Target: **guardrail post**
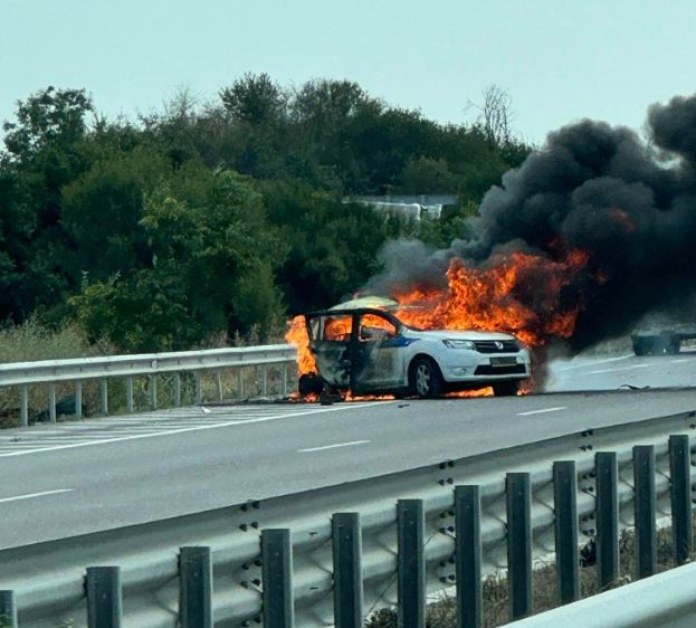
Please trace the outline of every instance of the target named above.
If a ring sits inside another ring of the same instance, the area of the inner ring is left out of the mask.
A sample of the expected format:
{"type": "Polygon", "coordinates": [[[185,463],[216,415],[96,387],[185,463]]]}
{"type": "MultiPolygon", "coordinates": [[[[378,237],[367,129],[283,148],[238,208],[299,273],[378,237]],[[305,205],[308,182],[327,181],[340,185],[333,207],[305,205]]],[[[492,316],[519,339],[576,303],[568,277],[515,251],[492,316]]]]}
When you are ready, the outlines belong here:
{"type": "Polygon", "coordinates": [[[363,624],[363,614],[362,549],[360,518],[359,513],[334,513],[332,521],[333,565],[334,595],[334,621],[336,628],[361,628],[363,624]]]}
{"type": "Polygon", "coordinates": [[[134,409],[134,399],[133,388],[134,384],[132,375],[126,378],[126,397],[127,413],[133,413],[134,409]]]}
{"type": "Polygon", "coordinates": [[[174,406],[177,408],[181,406],[181,375],[178,371],[174,377],[174,406]]]}
{"type": "Polygon", "coordinates": [[[654,574],[657,569],[656,528],[655,454],[653,445],[634,446],[633,455],[635,498],[634,502],[637,560],[637,577],[640,579],[654,574]]]}
{"type": "Polygon", "coordinates": [[[223,392],[222,377],[220,371],[216,371],[215,374],[216,387],[217,393],[218,401],[223,401],[223,392]]]}
{"type": "Polygon", "coordinates": [[[212,628],[213,624],[212,613],[212,564],[210,547],[205,546],[201,547],[181,547],[179,559],[180,594],[180,611],[179,624],[181,628],[212,628]]]}
{"type": "Polygon", "coordinates": [[[157,382],[156,375],[149,375],[149,386],[150,408],[152,410],[157,410],[157,382]]]}
{"type": "Polygon", "coordinates": [[[598,575],[600,589],[604,589],[618,578],[619,572],[618,527],[618,495],[617,491],[618,477],[617,452],[598,452],[595,456],[596,478],[596,507],[597,529],[596,540],[598,575]]]}
{"type": "Polygon", "coordinates": [[[52,382],[49,386],[49,402],[48,406],[49,412],[49,421],[54,424],[57,422],[56,405],[56,386],[52,382]]]}
{"type": "Polygon", "coordinates": [[[20,427],[28,427],[28,385],[21,385],[20,392],[20,427]]]}
{"type": "Polygon", "coordinates": [[[512,620],[520,619],[530,614],[532,607],[532,589],[531,585],[532,569],[531,502],[531,483],[530,474],[526,472],[516,472],[506,474],[507,551],[508,565],[508,575],[510,595],[510,615],[512,620]]]}
{"type": "Polygon", "coordinates": [[[0,628],[17,628],[18,625],[17,612],[14,593],[12,590],[0,590],[0,628]]]}
{"type": "Polygon", "coordinates": [[[262,365],[262,397],[266,397],[268,393],[268,370],[266,365],[262,365]]]}
{"type": "Polygon", "coordinates": [[[292,553],[289,529],[266,529],[261,531],[262,576],[263,592],[262,596],[263,606],[263,625],[267,628],[292,628],[294,624],[294,614],[292,580],[292,553]]]}
{"type": "Polygon", "coordinates": [[[455,502],[455,543],[457,610],[457,628],[480,628],[483,624],[482,603],[481,562],[480,515],[480,489],[478,485],[455,486],[454,498],[455,502]]]}
{"type": "Polygon", "coordinates": [[[77,418],[82,418],[83,414],[82,410],[83,402],[83,387],[81,381],[75,381],[75,406],[74,411],[77,418]]]}
{"type": "Polygon", "coordinates": [[[237,387],[240,401],[244,397],[243,386],[243,368],[239,367],[237,370],[237,387]]]}
{"type": "Polygon", "coordinates": [[[578,540],[577,489],[576,465],[574,461],[554,461],[553,466],[553,477],[555,520],[555,548],[559,595],[561,603],[565,604],[578,600],[580,595],[578,540]]]}
{"type": "Polygon", "coordinates": [[[109,407],[108,402],[108,382],[106,378],[102,378],[100,382],[101,409],[101,413],[105,416],[108,415],[108,411],[109,407]]]}
{"type": "Polygon", "coordinates": [[[195,388],[195,404],[200,405],[203,399],[202,390],[202,383],[201,379],[202,377],[200,372],[194,372],[195,388]]]}
{"type": "Polygon", "coordinates": [[[122,619],[122,597],[120,573],[120,567],[105,566],[87,568],[86,579],[88,622],[88,628],[120,628],[122,619]]]}
{"type": "Polygon", "coordinates": [[[424,531],[425,520],[424,515],[423,501],[419,499],[401,499],[397,503],[398,549],[398,628],[425,628],[425,586],[424,531]]]}
{"type": "Polygon", "coordinates": [[[672,528],[676,562],[680,565],[688,562],[692,546],[692,529],[691,525],[692,513],[690,467],[690,447],[688,435],[670,435],[669,440],[670,474],[671,483],[670,490],[672,517],[672,528]]]}

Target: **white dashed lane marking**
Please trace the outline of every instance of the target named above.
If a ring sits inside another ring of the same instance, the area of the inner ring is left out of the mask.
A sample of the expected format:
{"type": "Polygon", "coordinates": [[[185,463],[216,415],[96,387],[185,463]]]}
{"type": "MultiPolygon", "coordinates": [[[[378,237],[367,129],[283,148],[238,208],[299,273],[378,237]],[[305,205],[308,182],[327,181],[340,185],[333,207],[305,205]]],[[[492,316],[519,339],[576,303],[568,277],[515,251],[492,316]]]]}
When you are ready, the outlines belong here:
{"type": "Polygon", "coordinates": [[[327,450],[332,449],[345,447],[354,446],[365,444],[372,442],[371,440],[356,440],[358,441],[353,441],[322,446],[315,447],[302,449],[299,449],[298,452],[303,453],[307,453],[327,450]]]}
{"type": "Polygon", "coordinates": [[[3,498],[0,498],[0,503],[5,503],[9,502],[26,500],[41,497],[55,495],[70,492],[74,489],[67,489],[63,488],[61,489],[56,489],[48,491],[26,494],[3,498]]]}
{"type": "Polygon", "coordinates": [[[178,409],[174,411],[142,414],[136,417],[118,417],[87,420],[83,422],[58,424],[45,431],[40,427],[20,429],[0,441],[0,458],[12,457],[79,447],[95,446],[113,443],[252,424],[334,412],[340,410],[356,410],[382,402],[366,402],[337,407],[285,407],[283,412],[278,413],[278,407],[235,407],[221,406],[208,408],[203,421],[200,408],[178,409]]]}
{"type": "Polygon", "coordinates": [[[527,416],[561,411],[567,409],[567,407],[552,407],[543,409],[535,410],[519,413],[515,416],[527,416]]]}

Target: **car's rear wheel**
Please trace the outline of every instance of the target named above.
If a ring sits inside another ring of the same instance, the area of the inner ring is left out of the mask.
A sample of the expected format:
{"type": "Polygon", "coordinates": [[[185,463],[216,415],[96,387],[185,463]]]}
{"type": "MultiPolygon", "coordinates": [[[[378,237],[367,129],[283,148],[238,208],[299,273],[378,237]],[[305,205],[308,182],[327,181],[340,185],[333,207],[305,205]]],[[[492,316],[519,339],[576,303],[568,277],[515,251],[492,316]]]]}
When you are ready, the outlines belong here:
{"type": "Polygon", "coordinates": [[[432,359],[425,357],[418,357],[413,361],[409,370],[409,381],[412,394],[422,398],[436,398],[441,396],[443,388],[443,379],[438,367],[432,359]]]}
{"type": "Polygon", "coordinates": [[[493,384],[493,391],[495,396],[516,396],[518,392],[519,388],[519,382],[514,380],[512,381],[504,381],[498,382],[493,384]]]}

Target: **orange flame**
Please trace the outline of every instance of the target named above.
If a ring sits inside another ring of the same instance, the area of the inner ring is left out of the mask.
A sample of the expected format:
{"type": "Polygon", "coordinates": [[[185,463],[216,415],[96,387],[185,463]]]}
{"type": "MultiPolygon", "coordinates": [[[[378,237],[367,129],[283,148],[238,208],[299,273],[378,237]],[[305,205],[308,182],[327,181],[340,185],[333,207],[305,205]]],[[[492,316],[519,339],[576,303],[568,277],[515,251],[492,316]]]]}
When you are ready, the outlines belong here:
{"type": "MultiPolygon", "coordinates": [[[[422,329],[479,330],[509,332],[529,346],[538,348],[554,338],[568,338],[572,336],[582,303],[566,306],[562,302],[562,292],[586,265],[589,255],[582,250],[573,250],[558,262],[538,254],[516,252],[497,254],[491,257],[484,267],[469,267],[463,260],[456,258],[451,261],[447,274],[447,287],[440,290],[415,287],[411,290],[393,295],[401,306],[396,313],[404,323],[422,329]]],[[[291,320],[286,340],[298,347],[298,374],[316,372],[316,363],[309,350],[309,341],[302,315],[291,320]]],[[[474,395],[483,393],[475,390],[474,395]]]]}

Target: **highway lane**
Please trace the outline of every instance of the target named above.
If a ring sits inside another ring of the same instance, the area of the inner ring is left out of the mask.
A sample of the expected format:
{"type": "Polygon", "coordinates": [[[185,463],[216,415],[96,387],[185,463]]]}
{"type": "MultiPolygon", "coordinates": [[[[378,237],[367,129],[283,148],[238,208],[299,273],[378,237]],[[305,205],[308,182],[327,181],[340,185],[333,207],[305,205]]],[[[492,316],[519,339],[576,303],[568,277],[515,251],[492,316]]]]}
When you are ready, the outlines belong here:
{"type": "MultiPolygon", "coordinates": [[[[0,547],[4,548],[167,517],[354,480],[543,439],[590,428],[696,409],[696,389],[553,393],[511,398],[490,398],[361,402],[323,406],[315,404],[280,404],[182,409],[122,418],[100,419],[6,431],[0,443],[0,503],[3,525],[0,529],[0,547]]],[[[559,368],[578,372],[574,382],[604,367],[564,363],[559,368]]]]}
{"type": "Polygon", "coordinates": [[[687,350],[675,355],[658,355],[637,357],[632,352],[626,351],[602,355],[580,355],[571,359],[551,361],[550,374],[544,386],[544,391],[550,392],[586,390],[612,390],[626,388],[663,388],[696,386],[696,350],[687,350]]]}

